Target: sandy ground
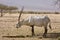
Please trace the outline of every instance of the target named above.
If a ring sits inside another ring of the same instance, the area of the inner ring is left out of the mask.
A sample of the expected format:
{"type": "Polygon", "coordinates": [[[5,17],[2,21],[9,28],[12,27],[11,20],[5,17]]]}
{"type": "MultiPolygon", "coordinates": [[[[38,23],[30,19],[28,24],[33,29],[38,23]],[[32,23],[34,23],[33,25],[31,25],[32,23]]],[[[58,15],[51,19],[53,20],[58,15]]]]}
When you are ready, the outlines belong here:
{"type": "Polygon", "coordinates": [[[51,31],[48,27],[48,31],[47,38],[43,38],[42,35],[44,32],[44,28],[42,27],[36,27],[35,25],[35,31],[34,29],[35,33],[36,36],[32,37],[30,37],[31,35],[31,27],[24,25],[18,29],[16,29],[16,27],[18,16],[20,14],[6,14],[2,17],[0,17],[0,40],[58,40],[58,39],[60,35],[60,14],[22,14],[21,16],[21,20],[27,18],[29,16],[33,16],[31,15],[36,16],[42,16],[46,15],[49,16],[50,20],[51,18],[51,23],[52,29],[51,31]],[[17,36],[15,37],[3,37],[5,36],[17,36]],[[20,36],[25,36],[23,37],[18,37],[20,36]],[[29,35],[29,37],[26,36],[29,35]],[[57,37],[57,38],[56,39],[56,37],[57,37]]]}

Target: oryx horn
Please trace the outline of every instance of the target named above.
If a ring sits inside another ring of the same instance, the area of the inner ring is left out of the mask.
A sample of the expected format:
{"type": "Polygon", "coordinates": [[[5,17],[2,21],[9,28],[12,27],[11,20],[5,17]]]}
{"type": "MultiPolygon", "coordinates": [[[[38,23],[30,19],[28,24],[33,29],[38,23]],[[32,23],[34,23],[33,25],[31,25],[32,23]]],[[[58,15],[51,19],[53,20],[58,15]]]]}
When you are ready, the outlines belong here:
{"type": "Polygon", "coordinates": [[[18,18],[18,23],[20,20],[22,12],[23,14],[24,7],[24,5],[21,10],[18,18]]]}

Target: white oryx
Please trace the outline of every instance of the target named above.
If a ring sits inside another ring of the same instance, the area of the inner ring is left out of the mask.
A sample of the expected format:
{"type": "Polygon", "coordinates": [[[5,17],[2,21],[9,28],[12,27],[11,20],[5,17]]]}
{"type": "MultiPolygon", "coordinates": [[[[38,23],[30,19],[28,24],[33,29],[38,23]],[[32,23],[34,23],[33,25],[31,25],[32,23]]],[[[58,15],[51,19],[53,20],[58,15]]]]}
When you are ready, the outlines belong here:
{"type": "MultiPolygon", "coordinates": [[[[50,29],[51,29],[51,25],[50,18],[47,16],[41,16],[43,17],[39,16],[31,16],[27,18],[20,21],[18,18],[18,22],[16,28],[18,28],[22,26],[22,25],[26,25],[32,27],[32,37],[34,34],[34,26],[43,27],[44,27],[45,31],[43,35],[44,36],[46,36],[47,32],[47,26],[48,24],[50,29]]],[[[21,11],[19,18],[21,17],[21,13],[22,13],[21,11]]],[[[22,9],[22,11],[23,11],[23,10],[22,9]]]]}
{"type": "Polygon", "coordinates": [[[27,18],[22,20],[19,22],[18,21],[17,27],[21,27],[21,25],[25,25],[30,26],[32,25],[41,27],[44,26],[48,25],[48,22],[50,26],[50,20],[48,16],[41,16],[43,17],[37,16],[31,16],[27,18]]]}
{"type": "MultiPolygon", "coordinates": [[[[47,16],[39,17],[41,16],[33,16],[29,17],[25,19],[21,20],[23,21],[18,22],[17,26],[16,27],[18,28],[22,26],[23,25],[25,25],[33,27],[33,26],[44,27],[45,29],[45,31],[44,35],[47,34],[47,26],[48,24],[50,29],[51,29],[51,25],[49,17],[47,16]]],[[[34,35],[34,29],[31,30],[33,30],[32,33],[33,31],[32,35],[34,35]]]]}

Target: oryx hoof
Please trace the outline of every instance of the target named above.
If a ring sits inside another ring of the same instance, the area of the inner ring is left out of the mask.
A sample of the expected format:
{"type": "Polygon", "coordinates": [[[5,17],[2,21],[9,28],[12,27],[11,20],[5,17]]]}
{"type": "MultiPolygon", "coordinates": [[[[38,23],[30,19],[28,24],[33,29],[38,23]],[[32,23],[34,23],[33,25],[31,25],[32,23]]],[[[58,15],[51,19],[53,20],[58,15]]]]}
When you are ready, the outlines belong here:
{"type": "Polygon", "coordinates": [[[46,34],[43,34],[43,37],[46,38],[46,34]]]}
{"type": "Polygon", "coordinates": [[[31,36],[34,37],[36,35],[34,34],[31,36]]]}

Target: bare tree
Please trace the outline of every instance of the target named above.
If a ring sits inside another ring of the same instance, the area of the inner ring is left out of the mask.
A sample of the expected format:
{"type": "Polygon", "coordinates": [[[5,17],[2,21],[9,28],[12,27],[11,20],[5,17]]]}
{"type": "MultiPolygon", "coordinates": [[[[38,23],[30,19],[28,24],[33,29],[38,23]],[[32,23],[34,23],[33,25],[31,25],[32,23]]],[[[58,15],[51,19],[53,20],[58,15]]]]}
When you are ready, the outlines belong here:
{"type": "Polygon", "coordinates": [[[9,10],[10,14],[12,10],[16,10],[19,9],[15,6],[10,6],[2,4],[0,4],[0,8],[1,18],[3,15],[3,10],[9,10]]]}
{"type": "Polygon", "coordinates": [[[19,9],[15,6],[8,6],[7,11],[8,9],[10,14],[12,10],[16,10],[19,9]]]}
{"type": "Polygon", "coordinates": [[[59,6],[57,7],[60,8],[60,0],[56,0],[55,3],[55,5],[59,6]]]}
{"type": "Polygon", "coordinates": [[[6,10],[7,6],[3,4],[0,4],[0,8],[1,18],[3,15],[3,10],[6,10]]]}

